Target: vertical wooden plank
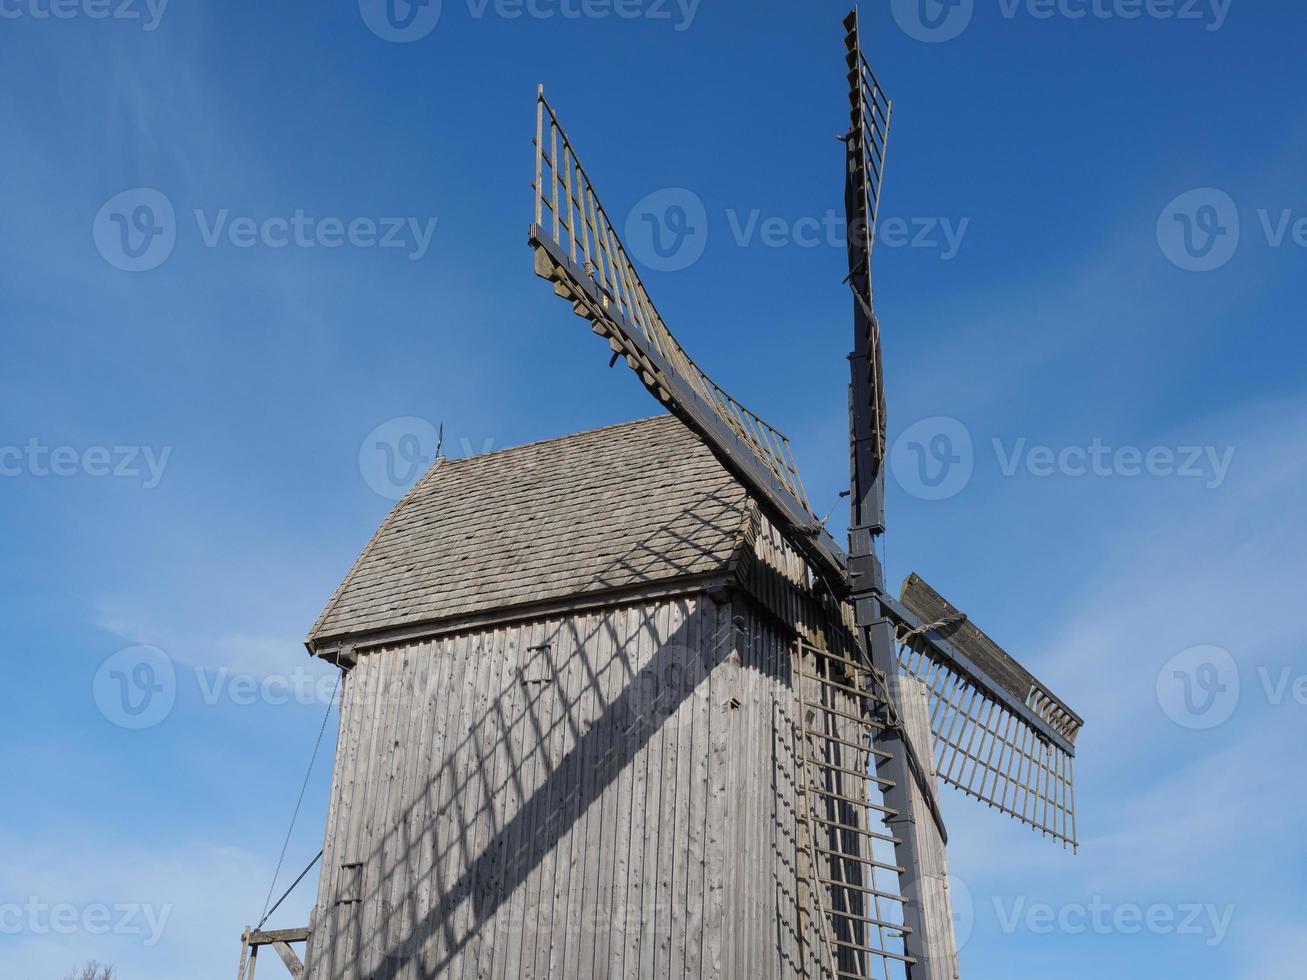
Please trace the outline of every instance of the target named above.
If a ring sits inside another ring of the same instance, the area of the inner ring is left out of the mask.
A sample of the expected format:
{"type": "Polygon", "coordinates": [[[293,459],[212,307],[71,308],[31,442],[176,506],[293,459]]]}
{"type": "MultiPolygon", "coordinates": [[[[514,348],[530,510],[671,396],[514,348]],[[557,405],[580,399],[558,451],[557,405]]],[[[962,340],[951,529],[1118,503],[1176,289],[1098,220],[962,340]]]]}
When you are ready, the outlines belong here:
{"type": "Polygon", "coordinates": [[[339,709],[336,759],[333,770],[321,866],[312,920],[323,925],[313,931],[306,946],[305,975],[311,979],[326,975],[330,968],[330,951],[336,937],[333,894],[339,862],[338,844],[340,837],[343,812],[342,801],[352,771],[342,763],[348,752],[347,741],[350,737],[349,720],[354,700],[351,696],[348,674],[341,674],[338,698],[339,709]]]}
{"type": "Polygon", "coordinates": [[[611,658],[612,637],[606,612],[595,617],[595,630],[586,646],[583,677],[585,688],[583,701],[582,770],[579,786],[581,817],[578,826],[582,828],[582,857],[573,874],[579,877],[578,906],[569,917],[569,927],[573,930],[569,938],[577,953],[570,976],[582,980],[591,980],[595,966],[595,933],[589,926],[598,904],[599,858],[604,840],[602,805],[603,780],[602,765],[609,746],[608,728],[602,721],[602,677],[606,661],[611,658]]]}
{"type": "Polygon", "coordinates": [[[555,796],[555,809],[559,823],[554,891],[554,910],[550,944],[548,977],[564,977],[569,952],[575,955],[569,942],[569,918],[572,907],[571,891],[575,866],[579,856],[577,827],[575,821],[577,802],[574,785],[569,784],[577,765],[574,757],[581,735],[583,722],[577,702],[584,687],[586,645],[594,629],[595,615],[578,614],[569,620],[570,654],[558,679],[561,724],[559,753],[560,765],[567,778],[560,778],[555,796]]]}
{"type": "Polygon", "coordinates": [[[684,655],[680,634],[682,615],[678,602],[670,600],[660,604],[659,669],[650,710],[651,724],[655,726],[660,744],[661,770],[658,818],[654,826],[653,847],[656,871],[653,879],[654,911],[652,918],[654,945],[652,967],[652,976],[669,976],[669,962],[673,934],[673,891],[677,820],[677,789],[678,718],[674,712],[679,695],[680,672],[684,655]]]}
{"type": "MultiPolygon", "coordinates": [[[[915,828],[918,839],[922,915],[929,919],[928,939],[931,945],[925,952],[929,964],[924,969],[933,976],[959,977],[958,961],[948,882],[947,862],[944,843],[933,820],[927,818],[916,821],[915,828]]],[[[927,695],[924,686],[913,677],[900,676],[897,681],[899,709],[906,733],[924,760],[933,757],[927,695]]],[[[915,782],[910,786],[911,806],[914,813],[929,814],[924,796],[915,782]]],[[[933,770],[930,779],[936,779],[933,770]]]]}
{"type": "Polygon", "coordinates": [[[428,893],[426,889],[428,862],[429,791],[434,777],[433,754],[437,707],[444,699],[439,696],[445,679],[446,658],[442,654],[442,641],[434,639],[421,644],[421,679],[412,692],[413,706],[418,718],[417,728],[410,734],[414,754],[406,783],[406,845],[401,903],[400,931],[397,941],[403,944],[411,956],[400,973],[400,980],[417,980],[427,937],[428,893]]]}
{"type": "Polygon", "coordinates": [[[639,654],[638,615],[630,609],[613,610],[608,618],[609,628],[613,631],[615,644],[614,667],[615,694],[619,707],[612,734],[621,765],[619,777],[615,784],[616,808],[615,824],[618,832],[614,845],[611,897],[613,912],[608,940],[608,977],[623,977],[623,965],[632,919],[628,904],[631,889],[633,796],[636,782],[635,767],[639,757],[633,752],[628,733],[630,717],[628,699],[638,666],[639,654]]]}
{"type": "Polygon", "coordinates": [[[389,973],[399,980],[415,973],[418,948],[415,913],[415,884],[417,851],[421,833],[421,820],[417,803],[420,781],[426,771],[425,753],[426,749],[425,726],[427,702],[424,691],[431,680],[435,659],[431,640],[410,644],[411,658],[404,673],[408,679],[397,698],[397,707],[404,715],[399,747],[401,777],[397,784],[397,801],[391,808],[392,823],[388,832],[394,837],[388,859],[392,870],[388,901],[391,912],[383,927],[387,945],[386,955],[393,960],[389,973]]]}
{"type": "Polygon", "coordinates": [[[468,766],[474,751],[472,733],[477,720],[478,691],[482,675],[489,669],[491,658],[485,648],[484,633],[459,635],[453,642],[451,669],[455,677],[461,677],[458,693],[451,698],[450,729],[446,737],[437,810],[433,828],[436,842],[433,875],[435,890],[434,903],[439,912],[433,923],[433,935],[429,943],[435,963],[444,964],[444,975],[453,978],[461,976],[465,936],[458,932],[458,914],[468,899],[458,890],[463,887],[462,876],[469,856],[473,814],[468,766]]]}
{"type": "Polygon", "coordinates": [[[476,921],[477,890],[484,887],[486,870],[478,860],[486,844],[493,806],[494,721],[492,716],[503,659],[503,637],[501,631],[492,629],[473,635],[471,651],[474,686],[458,767],[459,775],[454,787],[454,807],[459,819],[451,856],[450,879],[455,904],[450,915],[456,950],[449,972],[451,978],[461,977],[470,980],[479,976],[479,945],[485,938],[486,923],[476,921]]]}
{"type": "Polygon", "coordinates": [[[357,968],[366,975],[373,972],[374,941],[380,893],[379,880],[382,873],[382,846],[384,839],[384,814],[385,792],[390,772],[390,754],[386,749],[390,742],[395,720],[393,714],[386,709],[394,678],[390,668],[390,650],[384,649],[374,653],[373,669],[377,672],[378,685],[374,692],[376,721],[374,729],[372,751],[368,760],[368,781],[363,802],[363,824],[361,842],[364,849],[362,870],[359,876],[361,901],[356,919],[358,929],[356,952],[357,968]]]}
{"type": "MultiPolygon", "coordinates": [[[[745,664],[750,654],[751,622],[746,621],[745,629],[734,634],[732,652],[728,660],[730,667],[730,702],[724,707],[728,732],[728,756],[730,761],[726,774],[727,836],[728,872],[730,879],[727,917],[724,923],[723,947],[726,974],[733,976],[747,976],[745,940],[747,919],[730,914],[730,908],[740,901],[750,906],[753,898],[749,893],[749,870],[745,863],[731,860],[731,856],[747,853],[748,812],[746,795],[750,780],[748,753],[752,739],[748,737],[749,696],[745,664]]],[[[746,616],[746,610],[733,604],[727,612],[746,616]]]]}
{"type": "Polygon", "coordinates": [[[549,977],[550,949],[554,936],[554,918],[560,862],[561,841],[555,842],[556,834],[561,825],[559,811],[561,779],[558,775],[567,724],[563,716],[564,700],[560,695],[565,683],[565,670],[573,654],[574,628],[570,616],[552,623],[548,653],[551,679],[545,687],[541,711],[546,727],[542,748],[542,757],[545,773],[543,811],[534,830],[536,842],[533,848],[541,869],[536,921],[535,941],[527,968],[530,977],[549,977]]]}
{"type": "Polygon", "coordinates": [[[541,701],[547,692],[547,683],[534,680],[544,674],[542,666],[549,659],[542,647],[549,623],[538,620],[523,625],[520,638],[519,671],[513,682],[516,707],[509,734],[509,757],[519,784],[516,792],[510,795],[507,815],[512,833],[506,839],[503,865],[511,871],[511,877],[501,892],[507,927],[503,940],[498,942],[492,976],[513,980],[528,980],[530,958],[525,949],[534,941],[534,924],[528,925],[529,917],[538,901],[539,865],[534,854],[533,815],[540,804],[536,797],[540,786],[542,743],[545,733],[540,717],[541,701]]]}
{"type": "Polygon", "coordinates": [[[356,777],[350,846],[346,854],[349,862],[361,865],[357,877],[359,890],[356,901],[342,907],[346,917],[346,936],[344,962],[340,976],[357,975],[363,969],[362,960],[364,940],[363,924],[367,905],[371,898],[365,890],[363,878],[367,863],[372,860],[371,815],[380,765],[378,761],[381,755],[377,748],[384,723],[379,707],[387,678],[380,661],[385,651],[380,651],[361,656],[355,671],[364,670],[368,675],[365,707],[364,730],[357,760],[360,770],[356,777]]]}
{"type": "Polygon", "coordinates": [[[551,696],[549,747],[550,768],[554,775],[549,790],[549,812],[540,831],[552,850],[549,859],[549,876],[541,887],[546,899],[540,910],[541,938],[536,960],[538,976],[553,977],[555,968],[562,961],[564,942],[561,925],[565,912],[563,904],[567,891],[566,880],[571,868],[570,836],[565,821],[567,790],[564,766],[572,744],[570,705],[570,676],[578,659],[584,618],[573,615],[562,620],[558,633],[558,647],[554,657],[554,679],[549,691],[551,696]]]}
{"type": "MultiPolygon", "coordinates": [[[[373,772],[373,746],[379,721],[376,706],[378,700],[377,691],[384,679],[371,656],[366,654],[360,658],[353,672],[360,684],[359,721],[352,760],[354,775],[351,791],[348,838],[342,850],[342,864],[361,864],[367,860],[369,847],[365,834],[365,821],[369,800],[369,782],[373,772]]],[[[363,900],[361,870],[348,870],[348,881],[356,883],[357,893],[341,896],[355,900],[338,907],[342,936],[338,943],[342,955],[335,976],[346,977],[357,970],[363,900]]],[[[347,876],[342,868],[342,882],[347,876]]]]}
{"type": "Polygon", "coordinates": [[[504,913],[504,843],[501,833],[506,829],[513,799],[520,790],[520,782],[513,770],[515,762],[511,755],[510,735],[517,710],[521,685],[517,683],[521,649],[521,626],[509,626],[496,631],[496,666],[489,689],[492,693],[485,711],[486,721],[483,730],[483,742],[490,760],[478,775],[486,784],[486,805],[477,826],[476,841],[471,858],[478,870],[474,884],[468,928],[471,934],[469,961],[477,964],[476,977],[488,978],[492,975],[494,954],[499,942],[507,940],[507,917],[504,913]]]}
{"type": "Polygon", "coordinates": [[[694,841],[694,761],[692,756],[696,690],[702,652],[699,648],[698,621],[694,600],[681,598],[673,603],[673,633],[680,651],[674,696],[676,700],[675,709],[670,715],[675,724],[676,744],[676,801],[672,821],[674,835],[670,843],[673,862],[669,895],[671,927],[668,976],[680,980],[685,977],[690,931],[690,897],[688,889],[694,841]]]}
{"type": "Polygon", "coordinates": [[[506,969],[507,976],[523,980],[535,980],[536,954],[544,934],[540,916],[547,889],[552,887],[551,878],[552,867],[544,837],[548,817],[547,794],[550,789],[552,762],[549,751],[554,701],[554,659],[559,633],[557,621],[542,620],[534,624],[527,664],[529,684],[524,691],[526,709],[523,716],[530,757],[531,775],[528,799],[531,811],[518,817],[522,825],[518,849],[527,871],[521,890],[520,939],[516,964],[510,963],[506,969]]]}
{"type": "Polygon", "coordinates": [[[383,651],[378,662],[386,679],[386,695],[382,712],[384,719],[384,739],[377,762],[379,781],[371,813],[370,846],[371,857],[364,868],[364,893],[369,897],[365,904],[363,926],[363,965],[368,974],[382,972],[386,953],[386,932],[384,926],[391,914],[389,888],[393,867],[394,825],[398,792],[397,785],[401,778],[407,712],[404,696],[412,655],[408,646],[383,651]]]}
{"type": "Polygon", "coordinates": [[[778,684],[773,743],[776,756],[777,804],[777,869],[780,879],[778,899],[779,917],[785,931],[784,953],[786,968],[783,974],[805,977],[807,973],[802,941],[802,891],[800,798],[797,794],[798,777],[794,756],[794,731],[797,708],[794,685],[800,679],[794,676],[793,645],[783,637],[778,637],[776,655],[778,676],[789,680],[778,684]]]}
{"type": "Polygon", "coordinates": [[[599,683],[594,732],[600,736],[600,751],[596,766],[604,783],[595,802],[599,825],[598,852],[594,857],[596,879],[592,901],[584,908],[582,918],[583,936],[589,949],[582,976],[601,978],[607,977],[614,905],[613,872],[616,850],[625,837],[624,829],[617,821],[620,774],[624,761],[625,745],[616,722],[619,710],[615,703],[621,696],[625,685],[614,610],[609,610],[600,618],[599,657],[597,671],[599,683]]]}
{"type": "Polygon", "coordinates": [[[382,828],[382,873],[379,878],[379,918],[373,934],[378,948],[374,959],[381,974],[389,976],[397,962],[403,962],[404,950],[394,948],[394,934],[390,925],[401,915],[403,858],[407,843],[403,836],[407,827],[405,791],[410,770],[414,768],[413,757],[415,750],[411,737],[416,721],[417,700],[414,696],[413,679],[419,672],[421,644],[409,644],[404,647],[401,656],[391,658],[395,673],[395,687],[389,708],[396,721],[390,752],[391,772],[382,828]]]}
{"type": "MultiPolygon", "coordinates": [[[[535,175],[535,225],[542,226],[543,212],[543,125],[545,110],[543,99],[543,85],[538,92],[537,109],[536,144],[535,175]]],[[[553,125],[551,116],[551,126],[553,125]]]]}
{"type": "Polygon", "coordinates": [[[459,707],[461,690],[458,684],[462,676],[455,673],[457,640],[442,637],[433,643],[432,655],[436,658],[436,674],[424,694],[430,706],[430,728],[425,734],[425,768],[420,799],[421,831],[416,886],[416,912],[419,932],[415,938],[422,952],[423,963],[435,962],[437,954],[435,938],[443,889],[439,880],[438,861],[440,854],[441,786],[446,777],[446,758],[449,748],[450,727],[449,716],[459,707]]]}
{"type": "Polygon", "coordinates": [[[586,846],[583,799],[589,726],[587,700],[591,692],[590,676],[594,657],[594,646],[602,618],[602,612],[584,616],[580,640],[569,674],[568,713],[571,738],[567,761],[569,779],[564,800],[563,817],[567,830],[569,859],[559,927],[561,941],[556,976],[575,976],[580,958],[580,929],[586,846]]]}
{"type": "MultiPolygon", "coordinates": [[[[725,904],[728,872],[725,857],[725,848],[729,833],[727,791],[731,762],[729,755],[731,710],[726,703],[732,694],[734,665],[729,654],[715,657],[709,683],[709,733],[710,743],[707,836],[708,865],[706,875],[705,938],[702,975],[709,978],[728,977],[724,935],[726,927],[725,904]]],[[[733,634],[721,635],[721,625],[731,620],[731,605],[707,604],[705,625],[716,643],[729,644],[723,649],[728,652],[734,642],[733,634]]]]}
{"type": "Polygon", "coordinates": [[[711,631],[704,629],[704,605],[711,601],[701,595],[689,599],[691,628],[687,637],[694,656],[693,690],[690,695],[690,735],[689,764],[686,768],[689,785],[686,818],[685,942],[685,976],[690,980],[700,980],[703,975],[703,913],[707,863],[706,849],[708,781],[708,674],[714,653],[711,631]]]}
{"type": "Polygon", "coordinates": [[[643,687],[646,681],[645,673],[653,656],[654,642],[648,607],[642,605],[631,608],[634,655],[632,679],[628,688],[628,756],[632,758],[631,817],[628,829],[630,836],[630,866],[625,906],[626,935],[621,977],[628,978],[639,977],[644,908],[642,891],[646,870],[645,838],[650,754],[645,736],[647,721],[642,717],[643,687]]]}
{"type": "MultiPolygon", "coordinates": [[[[743,763],[737,775],[740,809],[738,817],[741,828],[742,848],[738,854],[760,855],[761,785],[759,766],[760,730],[763,677],[760,669],[761,635],[757,617],[746,614],[749,630],[741,640],[742,707],[739,712],[743,722],[738,731],[743,763]]],[[[737,964],[743,964],[744,975],[765,980],[760,961],[760,915],[756,912],[739,918],[735,931],[739,950],[737,964]]],[[[742,889],[747,909],[759,910],[764,907],[764,896],[760,887],[759,874],[763,861],[742,861],[742,889]]]]}
{"type": "Polygon", "coordinates": [[[639,971],[631,974],[643,980],[652,980],[655,976],[655,958],[658,939],[660,883],[659,876],[659,839],[662,817],[661,806],[665,790],[664,777],[665,727],[659,723],[656,703],[666,669],[666,659],[663,650],[668,632],[668,603],[660,603],[646,607],[650,631],[651,661],[646,670],[641,688],[641,708],[647,735],[646,751],[649,759],[646,781],[643,884],[641,902],[639,971]]]}

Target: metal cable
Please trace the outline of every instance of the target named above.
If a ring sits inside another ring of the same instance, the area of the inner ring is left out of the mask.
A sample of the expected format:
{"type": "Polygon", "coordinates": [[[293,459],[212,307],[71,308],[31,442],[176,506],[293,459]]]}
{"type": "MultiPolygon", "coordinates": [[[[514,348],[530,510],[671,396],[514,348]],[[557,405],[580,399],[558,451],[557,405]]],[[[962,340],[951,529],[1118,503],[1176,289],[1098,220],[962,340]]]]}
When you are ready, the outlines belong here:
{"type": "MultiPolygon", "coordinates": [[[[312,772],[340,685],[342,673],[337,677],[307,769],[287,832],[276,868],[266,899],[263,913],[257,928],[261,928],[267,920],[289,893],[289,891],[278,900],[277,906],[269,907],[275,887],[312,772]]],[[[316,857],[291,887],[291,891],[299,883],[317,861],[316,857]]]]}

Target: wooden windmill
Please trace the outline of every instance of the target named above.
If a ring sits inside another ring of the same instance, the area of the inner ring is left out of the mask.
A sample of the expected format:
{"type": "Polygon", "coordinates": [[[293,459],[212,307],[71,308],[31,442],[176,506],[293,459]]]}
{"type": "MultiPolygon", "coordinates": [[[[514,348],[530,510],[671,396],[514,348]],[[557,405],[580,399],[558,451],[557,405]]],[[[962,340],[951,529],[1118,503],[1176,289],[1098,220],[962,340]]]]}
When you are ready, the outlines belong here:
{"type": "MultiPolygon", "coordinates": [[[[1075,844],[1072,756],[1081,719],[915,574],[897,597],[887,594],[874,542],[884,532],[886,429],[881,353],[869,275],[891,106],[862,53],[856,11],[845,21],[850,105],[845,193],[855,340],[850,393],[851,519],[847,554],[813,512],[785,436],[727,394],[690,358],[659,315],[543,90],[536,99],[534,265],[671,414],[457,461],[439,460],[385,520],[311,630],[307,647],[346,671],[320,884],[301,972],[312,980],[491,978],[957,978],[938,781],[946,782],[1071,847],[1075,844]]],[[[257,934],[247,946],[276,945],[290,965],[289,935],[257,934]]]]}
{"type": "Polygon", "coordinates": [[[943,849],[947,839],[934,788],[938,778],[1069,846],[1076,845],[1073,770],[1074,744],[1083,720],[915,573],[904,583],[898,599],[888,594],[874,542],[885,532],[886,407],[879,325],[874,311],[871,270],[892,106],[864,54],[856,7],[844,22],[850,108],[845,195],[850,284],[855,302],[849,414],[851,508],[848,555],[837,547],[805,496],[786,438],[724,392],[686,354],[658,314],[543,92],[539,96],[535,225],[531,233],[537,269],[632,369],[656,398],[701,437],[764,507],[786,539],[804,558],[818,591],[849,608],[853,643],[835,659],[797,654],[794,687],[800,699],[800,744],[813,898],[822,909],[835,976],[884,976],[897,961],[914,980],[958,976],[943,849]],[[868,751],[870,781],[882,800],[858,798],[863,769],[848,760],[868,751]],[[857,738],[844,728],[845,697],[856,703],[857,738]],[[879,861],[867,840],[893,844],[894,863],[879,861]],[[900,906],[902,930],[889,926],[884,905],[900,906]],[[884,872],[897,878],[897,890],[882,891],[884,872]]]}

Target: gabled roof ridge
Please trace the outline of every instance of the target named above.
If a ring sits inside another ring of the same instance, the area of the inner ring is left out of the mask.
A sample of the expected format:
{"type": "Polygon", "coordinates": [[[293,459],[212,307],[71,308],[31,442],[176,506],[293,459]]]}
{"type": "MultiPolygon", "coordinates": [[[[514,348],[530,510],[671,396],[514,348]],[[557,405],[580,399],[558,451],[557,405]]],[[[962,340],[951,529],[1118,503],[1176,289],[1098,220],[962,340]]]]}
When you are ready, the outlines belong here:
{"type": "Polygon", "coordinates": [[[661,414],[620,422],[572,433],[540,439],[530,442],[453,459],[444,459],[447,466],[456,466],[534,449],[550,444],[581,440],[583,438],[627,427],[636,428],[676,418],[668,412],[661,414]]]}

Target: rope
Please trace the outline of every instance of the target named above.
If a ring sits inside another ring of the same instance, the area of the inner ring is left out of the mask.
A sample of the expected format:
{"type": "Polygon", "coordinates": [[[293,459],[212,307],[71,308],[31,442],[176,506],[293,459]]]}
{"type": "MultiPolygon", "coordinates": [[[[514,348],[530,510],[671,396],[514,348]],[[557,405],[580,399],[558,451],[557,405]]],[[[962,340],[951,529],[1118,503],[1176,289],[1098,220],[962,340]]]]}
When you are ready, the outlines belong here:
{"type": "Polygon", "coordinates": [[[937,630],[941,630],[955,625],[959,625],[968,621],[967,613],[960,612],[932,623],[920,625],[913,629],[896,633],[896,638],[900,645],[906,645],[913,637],[937,630]]]}
{"type": "MultiPolygon", "coordinates": [[[[338,674],[307,769],[287,832],[276,868],[265,902],[264,910],[258,928],[262,926],[290,892],[289,891],[278,900],[277,906],[269,907],[276,884],[305,794],[307,787],[339,689],[342,674],[338,674]]],[[[291,887],[292,891],[318,860],[316,857],[291,887]]]]}

